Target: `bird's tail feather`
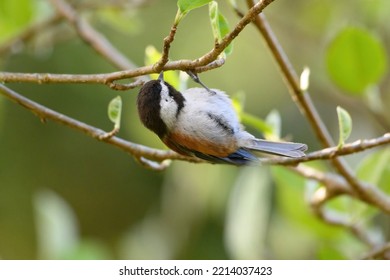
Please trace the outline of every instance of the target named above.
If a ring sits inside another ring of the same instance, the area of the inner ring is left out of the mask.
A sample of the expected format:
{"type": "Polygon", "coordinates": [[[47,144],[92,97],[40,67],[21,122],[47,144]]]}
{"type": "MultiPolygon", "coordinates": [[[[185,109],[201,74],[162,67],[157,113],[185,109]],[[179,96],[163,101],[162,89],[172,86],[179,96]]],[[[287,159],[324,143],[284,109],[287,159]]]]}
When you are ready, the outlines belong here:
{"type": "Polygon", "coordinates": [[[307,149],[307,145],[305,144],[289,142],[276,142],[256,139],[248,146],[245,147],[248,149],[266,153],[284,156],[294,158],[304,157],[306,153],[304,153],[307,149]]]}

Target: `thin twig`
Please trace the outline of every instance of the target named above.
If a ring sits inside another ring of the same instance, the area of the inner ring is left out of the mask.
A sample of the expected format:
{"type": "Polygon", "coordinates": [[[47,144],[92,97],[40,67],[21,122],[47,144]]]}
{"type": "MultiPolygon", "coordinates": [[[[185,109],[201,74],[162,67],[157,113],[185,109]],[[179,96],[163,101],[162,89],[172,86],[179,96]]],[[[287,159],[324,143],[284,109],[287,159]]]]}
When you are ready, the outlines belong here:
{"type": "Polygon", "coordinates": [[[138,162],[143,166],[146,168],[156,171],[162,171],[169,167],[171,163],[171,160],[169,159],[164,160],[160,162],[153,161],[145,158],[143,157],[135,157],[138,162]]]}
{"type": "Polygon", "coordinates": [[[313,211],[317,217],[327,224],[347,229],[349,231],[362,242],[367,245],[371,247],[377,245],[369,233],[363,227],[358,224],[354,223],[344,214],[330,209],[326,209],[320,205],[315,205],[311,204],[313,211]]]}
{"type": "MultiPolygon", "coordinates": [[[[291,97],[299,107],[302,113],[307,119],[311,125],[318,139],[320,140],[324,147],[334,146],[333,141],[326,127],[314,106],[311,100],[308,92],[302,92],[299,82],[299,78],[286,54],[277,39],[268,23],[264,14],[259,14],[254,21],[255,25],[261,33],[267,44],[279,67],[289,89],[290,89],[291,97]]],[[[249,6],[254,1],[248,0],[249,6]]]]}
{"type": "Polygon", "coordinates": [[[108,86],[112,89],[116,90],[123,91],[129,90],[143,85],[145,82],[144,80],[138,79],[137,80],[131,83],[124,84],[115,82],[116,81],[108,82],[108,86]]]}
{"type": "Polygon", "coordinates": [[[367,108],[365,108],[368,112],[376,121],[381,127],[383,129],[386,131],[390,131],[390,123],[383,111],[378,111],[374,109],[369,106],[368,107],[364,106],[367,108]]]}
{"type": "Polygon", "coordinates": [[[303,176],[305,178],[314,180],[327,187],[325,191],[320,197],[319,195],[312,199],[319,199],[321,200],[326,199],[328,200],[339,195],[343,194],[347,194],[352,196],[356,196],[356,193],[350,187],[343,177],[336,174],[322,172],[316,169],[310,167],[306,165],[300,165],[294,166],[289,167],[290,170],[298,174],[303,176]]]}
{"type": "Polygon", "coordinates": [[[375,248],[370,252],[365,255],[362,259],[367,259],[365,260],[372,259],[384,259],[389,260],[390,258],[390,243],[386,243],[384,244],[379,246],[375,246],[375,248]]]}
{"type": "Polygon", "coordinates": [[[304,165],[299,165],[294,167],[290,167],[289,169],[309,179],[311,179],[321,183],[324,187],[317,189],[311,197],[309,203],[314,214],[325,223],[327,224],[344,228],[351,232],[355,236],[364,243],[372,247],[376,244],[373,239],[364,228],[357,224],[352,222],[348,216],[339,212],[325,208],[325,203],[337,196],[346,194],[356,198],[357,195],[344,178],[338,175],[330,173],[325,173],[304,165]]]}
{"type": "Polygon", "coordinates": [[[169,53],[172,41],[173,43],[175,36],[175,35],[177,31],[177,25],[175,22],[174,24],[171,28],[170,32],[168,36],[164,38],[164,41],[162,55],[160,59],[156,64],[155,62],[154,68],[156,72],[160,72],[163,68],[165,64],[169,61],[169,53]]]}
{"type": "MultiPolygon", "coordinates": [[[[229,45],[240,33],[244,28],[256,18],[258,14],[262,12],[267,6],[271,4],[274,0],[261,0],[252,6],[245,15],[241,18],[232,31],[225,36],[219,43],[220,44],[214,45],[213,49],[205,55],[194,61],[197,65],[195,66],[203,66],[208,64],[215,60],[229,45]]],[[[189,67],[188,70],[195,68],[196,67],[189,67]]]]}
{"type": "MultiPolygon", "coordinates": [[[[256,16],[259,13],[275,0],[263,0],[254,5],[240,21],[236,24],[235,28],[222,39],[221,42],[210,51],[201,57],[195,60],[182,60],[167,62],[162,69],[157,69],[154,65],[150,66],[146,66],[128,70],[104,74],[88,75],[53,74],[46,73],[40,74],[41,73],[28,74],[20,73],[0,72],[0,82],[7,83],[15,82],[46,83],[84,83],[107,84],[117,80],[126,79],[159,72],[163,70],[180,70],[184,71],[191,70],[199,74],[198,67],[201,71],[210,70],[219,67],[222,63],[214,63],[222,52],[256,16]]],[[[51,0],[54,1],[64,1],[62,0],[51,0]]]]}
{"type": "Polygon", "coordinates": [[[318,188],[311,197],[309,202],[312,210],[316,216],[324,222],[330,225],[346,228],[349,231],[361,241],[371,247],[377,246],[377,242],[367,229],[353,221],[345,214],[326,208],[326,202],[340,195],[348,195],[356,198],[360,198],[344,178],[339,175],[329,173],[325,173],[304,165],[299,165],[295,167],[289,167],[289,169],[309,179],[315,180],[325,187],[318,188]]]}

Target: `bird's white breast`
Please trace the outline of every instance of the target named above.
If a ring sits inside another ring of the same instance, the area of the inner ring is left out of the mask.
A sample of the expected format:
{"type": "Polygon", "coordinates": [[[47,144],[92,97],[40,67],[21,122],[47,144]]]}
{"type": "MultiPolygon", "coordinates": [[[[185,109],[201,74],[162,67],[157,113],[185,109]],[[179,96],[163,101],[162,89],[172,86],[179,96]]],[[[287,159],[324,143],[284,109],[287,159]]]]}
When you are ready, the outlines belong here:
{"type": "Polygon", "coordinates": [[[202,88],[191,88],[182,93],[186,100],[185,105],[177,120],[176,128],[188,135],[192,135],[199,139],[206,139],[222,145],[230,143],[236,142],[236,135],[242,130],[237,116],[235,112],[230,99],[224,92],[214,89],[210,92],[202,88]],[[225,129],[221,123],[225,125],[225,129]]]}

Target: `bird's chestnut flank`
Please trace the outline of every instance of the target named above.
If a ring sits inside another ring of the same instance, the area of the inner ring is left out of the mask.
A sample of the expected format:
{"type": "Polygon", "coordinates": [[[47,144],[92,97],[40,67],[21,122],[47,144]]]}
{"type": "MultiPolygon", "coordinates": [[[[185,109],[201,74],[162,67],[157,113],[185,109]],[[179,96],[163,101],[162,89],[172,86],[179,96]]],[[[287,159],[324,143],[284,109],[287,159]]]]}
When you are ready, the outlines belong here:
{"type": "Polygon", "coordinates": [[[171,149],[183,155],[195,157],[214,163],[226,163],[236,165],[246,165],[260,162],[258,158],[252,151],[257,151],[265,153],[295,158],[304,157],[304,152],[307,148],[306,144],[287,142],[275,142],[258,139],[243,129],[239,121],[230,99],[225,93],[217,89],[210,90],[205,86],[201,88],[190,88],[182,92],[178,91],[163,79],[163,72],[157,80],[152,80],[144,84],[140,90],[137,100],[137,106],[140,119],[145,126],[156,134],[171,149]]]}

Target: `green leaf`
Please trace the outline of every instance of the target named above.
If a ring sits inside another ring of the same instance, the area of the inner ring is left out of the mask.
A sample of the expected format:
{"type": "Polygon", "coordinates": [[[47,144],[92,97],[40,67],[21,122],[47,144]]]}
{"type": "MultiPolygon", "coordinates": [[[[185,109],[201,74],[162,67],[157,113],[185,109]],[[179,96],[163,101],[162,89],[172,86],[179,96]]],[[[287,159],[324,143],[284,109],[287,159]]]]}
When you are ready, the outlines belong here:
{"type": "Polygon", "coordinates": [[[184,17],[187,13],[194,9],[198,8],[207,4],[213,0],[178,0],[177,3],[178,9],[177,14],[175,20],[175,24],[178,24],[184,17]]]}
{"type": "MultiPolygon", "coordinates": [[[[229,26],[226,18],[220,13],[219,14],[219,18],[218,16],[220,31],[221,35],[221,39],[225,37],[230,31],[230,27],[229,26]]],[[[231,54],[233,50],[233,42],[232,42],[225,48],[224,53],[227,55],[231,54]]]]}
{"type": "MultiPolygon", "coordinates": [[[[145,50],[145,64],[147,65],[151,65],[156,63],[161,58],[162,54],[153,46],[147,46],[145,50]]],[[[178,73],[174,71],[167,71],[165,72],[164,73],[164,80],[168,83],[170,84],[177,89],[177,88],[181,87],[181,80],[178,73]]],[[[152,74],[150,75],[152,79],[157,79],[159,74],[152,74]]]]}
{"type": "Polygon", "coordinates": [[[113,99],[110,102],[108,106],[108,116],[109,118],[114,124],[115,129],[119,129],[120,128],[120,124],[122,105],[122,100],[120,96],[118,96],[113,99]]]}
{"type": "Polygon", "coordinates": [[[337,146],[342,147],[350,135],[352,130],[352,120],[349,114],[346,110],[339,106],[337,108],[338,121],[339,125],[339,142],[337,146]]]}
{"type": "Polygon", "coordinates": [[[264,134],[272,134],[273,132],[273,128],[263,120],[254,115],[250,114],[251,113],[242,112],[241,116],[241,120],[244,125],[250,126],[254,128],[264,134]]]}
{"type": "Polygon", "coordinates": [[[207,4],[213,0],[178,0],[177,3],[177,5],[181,13],[187,13],[192,10],[198,8],[207,4]]]}
{"type": "MultiPolygon", "coordinates": [[[[226,19],[220,12],[218,8],[218,3],[215,1],[213,1],[209,3],[209,13],[210,21],[214,37],[214,39],[218,42],[220,42],[224,36],[228,34],[230,30],[228,23],[226,19]]],[[[227,55],[231,54],[233,46],[231,42],[224,51],[224,54],[227,55]]]]}
{"type": "Polygon", "coordinates": [[[212,29],[214,38],[219,41],[221,38],[220,30],[219,25],[218,14],[218,3],[215,1],[213,1],[209,3],[209,15],[212,29]]]}
{"type": "Polygon", "coordinates": [[[379,83],[380,79],[384,76],[387,66],[387,59],[385,48],[379,39],[373,34],[366,29],[355,27],[346,27],[337,34],[330,44],[326,52],[326,64],[328,73],[335,84],[344,90],[354,95],[361,96],[368,86],[379,83]]]}

